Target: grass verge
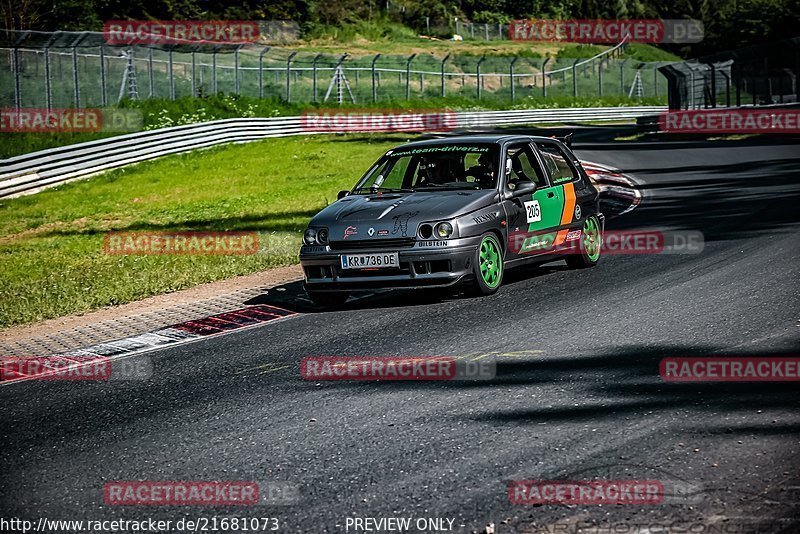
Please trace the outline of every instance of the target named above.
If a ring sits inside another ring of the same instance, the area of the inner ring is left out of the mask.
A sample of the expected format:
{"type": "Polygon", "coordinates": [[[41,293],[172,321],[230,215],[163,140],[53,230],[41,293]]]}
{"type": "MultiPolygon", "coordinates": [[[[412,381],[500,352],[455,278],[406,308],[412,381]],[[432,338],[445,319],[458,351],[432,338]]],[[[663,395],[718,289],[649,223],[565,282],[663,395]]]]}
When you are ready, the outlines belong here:
{"type": "Polygon", "coordinates": [[[408,139],[407,135],[367,136],[324,136],[276,139],[215,148],[135,165],[27,197],[0,202],[0,327],[33,322],[128,302],[201,284],[296,262],[301,235],[310,216],[335,199],[336,191],[350,187],[382,152],[408,139]],[[104,252],[104,236],[108,231],[173,232],[190,230],[199,231],[241,230],[256,231],[261,235],[261,253],[249,256],[137,256],[109,255],[104,252]]]}

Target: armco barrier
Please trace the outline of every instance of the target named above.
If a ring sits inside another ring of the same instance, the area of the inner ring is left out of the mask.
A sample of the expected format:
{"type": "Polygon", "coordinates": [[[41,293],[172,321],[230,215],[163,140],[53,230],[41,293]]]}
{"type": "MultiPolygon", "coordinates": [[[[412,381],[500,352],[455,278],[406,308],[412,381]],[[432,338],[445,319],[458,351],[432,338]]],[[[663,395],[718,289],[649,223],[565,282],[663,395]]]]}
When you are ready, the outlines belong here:
{"type": "MultiPolygon", "coordinates": [[[[0,198],[13,197],[37,192],[43,189],[112,169],[170,154],[179,153],[231,142],[238,143],[258,140],[263,138],[311,134],[302,128],[301,117],[228,119],[140,132],[55,148],[13,157],[0,162],[0,198]]],[[[464,129],[477,124],[484,128],[528,124],[620,120],[628,120],[665,111],[665,107],[647,106],[642,107],[541,109],[467,112],[455,112],[456,124],[464,129]]]]}

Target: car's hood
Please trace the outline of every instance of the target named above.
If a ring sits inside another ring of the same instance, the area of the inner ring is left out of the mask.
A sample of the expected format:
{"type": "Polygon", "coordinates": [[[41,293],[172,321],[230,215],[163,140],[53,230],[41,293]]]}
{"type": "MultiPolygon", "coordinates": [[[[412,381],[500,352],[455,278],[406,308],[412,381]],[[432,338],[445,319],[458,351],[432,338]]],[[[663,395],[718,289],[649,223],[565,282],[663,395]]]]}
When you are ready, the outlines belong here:
{"type": "Polygon", "coordinates": [[[367,195],[351,195],[337,201],[321,211],[312,219],[311,226],[328,226],[331,241],[383,238],[414,237],[417,225],[423,222],[435,222],[448,219],[477,210],[492,203],[497,193],[493,190],[481,190],[479,191],[443,191],[403,193],[390,193],[367,195]]]}

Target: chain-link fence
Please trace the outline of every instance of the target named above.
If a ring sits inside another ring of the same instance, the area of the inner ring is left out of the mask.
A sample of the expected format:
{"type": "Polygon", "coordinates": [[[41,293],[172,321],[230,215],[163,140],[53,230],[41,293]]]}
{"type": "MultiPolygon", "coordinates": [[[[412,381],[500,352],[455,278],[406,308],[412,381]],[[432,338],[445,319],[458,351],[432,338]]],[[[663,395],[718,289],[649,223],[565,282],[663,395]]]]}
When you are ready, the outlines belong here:
{"type": "Polygon", "coordinates": [[[56,32],[51,34],[6,31],[0,45],[0,106],[56,108],[112,105],[123,99],[176,98],[224,93],[263,98],[277,97],[288,102],[319,102],[333,105],[427,99],[432,97],[455,96],[484,101],[516,101],[532,96],[544,98],[559,96],[598,96],[649,97],[666,95],[666,82],[657,69],[665,63],[646,63],[622,58],[623,44],[610,48],[594,57],[581,59],[459,55],[435,56],[431,54],[352,56],[302,52],[280,47],[241,45],[108,46],[102,34],[87,32],[56,32]]]}
{"type": "Polygon", "coordinates": [[[690,109],[738,106],[745,105],[768,105],[800,102],[800,88],[797,83],[800,72],[800,37],[774,43],[755,46],[680,63],[669,64],[661,69],[668,81],[669,95],[669,105],[671,109],[690,109]]]}

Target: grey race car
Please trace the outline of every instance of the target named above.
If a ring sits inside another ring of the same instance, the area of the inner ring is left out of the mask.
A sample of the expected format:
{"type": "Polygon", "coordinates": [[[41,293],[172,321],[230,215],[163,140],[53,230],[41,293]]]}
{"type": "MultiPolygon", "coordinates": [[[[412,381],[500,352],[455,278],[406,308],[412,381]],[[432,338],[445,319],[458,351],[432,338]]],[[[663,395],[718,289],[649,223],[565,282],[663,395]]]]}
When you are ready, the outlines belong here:
{"type": "Polygon", "coordinates": [[[498,290],[506,268],[563,258],[573,267],[590,267],[599,261],[604,218],[599,209],[599,193],[567,144],[552,138],[512,135],[454,137],[410,143],[388,151],[369,170],[351,191],[340,191],[338,200],[315,215],[305,231],[300,256],[307,291],[313,302],[326,307],[343,303],[352,291],[390,288],[445,287],[466,281],[473,293],[487,295],[498,290]]]}

